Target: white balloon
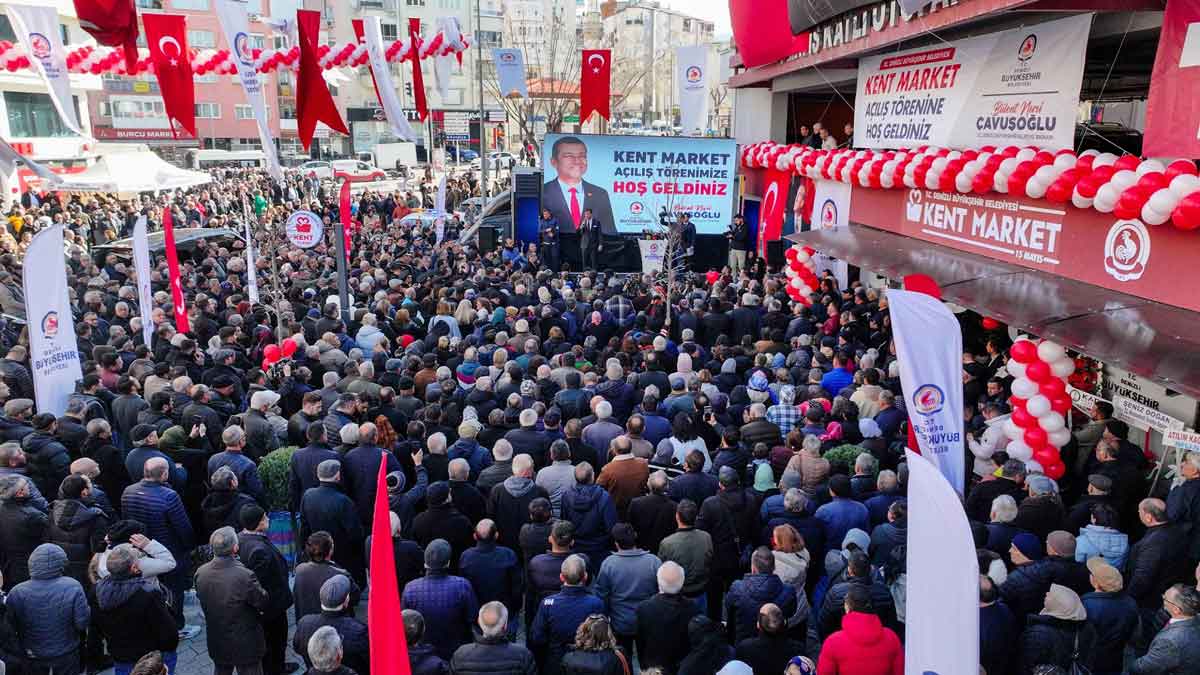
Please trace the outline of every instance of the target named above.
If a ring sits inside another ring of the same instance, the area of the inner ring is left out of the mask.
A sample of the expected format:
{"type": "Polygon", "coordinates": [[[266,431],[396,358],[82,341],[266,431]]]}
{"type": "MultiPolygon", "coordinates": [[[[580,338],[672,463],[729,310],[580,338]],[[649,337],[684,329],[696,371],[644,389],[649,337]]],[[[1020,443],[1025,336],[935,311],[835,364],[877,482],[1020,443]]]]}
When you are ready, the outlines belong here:
{"type": "Polygon", "coordinates": [[[935,170],[940,173],[946,166],[951,161],[944,156],[934,159],[931,165],[931,170],[935,170]]]}
{"type": "Polygon", "coordinates": [[[1075,372],[1075,365],[1074,360],[1069,357],[1065,357],[1051,363],[1051,370],[1054,376],[1060,378],[1066,378],[1075,372]]]}
{"type": "Polygon", "coordinates": [[[995,191],[1006,194],[1008,191],[1008,174],[997,172],[993,178],[993,187],[995,191]]]}
{"type": "Polygon", "coordinates": [[[940,182],[941,175],[941,171],[932,168],[926,173],[925,187],[930,190],[937,190],[940,182]]]}
{"type": "Polygon", "coordinates": [[[1040,199],[1045,196],[1050,184],[1034,176],[1026,184],[1026,195],[1033,199],[1040,199]]]}
{"type": "Polygon", "coordinates": [[[1108,183],[1113,185],[1122,191],[1136,183],[1138,178],[1135,172],[1128,170],[1121,170],[1113,174],[1108,183]]]}
{"type": "Polygon", "coordinates": [[[1074,167],[1077,162],[1077,158],[1071,153],[1063,153],[1061,154],[1057,155],[1052,165],[1061,172],[1074,167]]]}
{"type": "Polygon", "coordinates": [[[1114,153],[1105,152],[1099,154],[1093,162],[1093,167],[1108,166],[1115,164],[1117,157],[1114,153]]]}
{"type": "Polygon", "coordinates": [[[971,191],[972,187],[972,177],[967,175],[965,171],[957,175],[955,179],[955,187],[960,192],[966,193],[971,191]]]}
{"type": "Polygon", "coordinates": [[[851,182],[851,175],[852,167],[848,162],[842,169],[840,176],[841,182],[846,183],[851,182]]]}
{"type": "Polygon", "coordinates": [[[1039,359],[1048,363],[1052,363],[1064,357],[1067,354],[1065,348],[1058,344],[1044,339],[1038,346],[1037,352],[1039,359]]]}
{"type": "Polygon", "coordinates": [[[1089,149],[1082,152],[1079,156],[1082,157],[1091,156],[1100,154],[1100,151],[1095,149],[1089,149]]]}
{"type": "Polygon", "coordinates": [[[997,168],[997,172],[1003,172],[1007,175],[1010,175],[1016,169],[1020,162],[1020,161],[1013,157],[1009,157],[1002,161],[997,168]]]}
{"type": "Polygon", "coordinates": [[[1080,194],[1077,189],[1073,192],[1072,199],[1072,203],[1076,208],[1083,209],[1091,208],[1094,202],[1094,198],[1085,197],[1080,194]]]}
{"type": "Polygon", "coordinates": [[[1142,221],[1148,225],[1156,226],[1164,224],[1169,220],[1171,216],[1170,212],[1160,212],[1155,209],[1148,203],[1143,206],[1140,215],[1142,221]]]}
{"type": "Polygon", "coordinates": [[[1171,181],[1169,188],[1178,200],[1181,200],[1193,192],[1200,190],[1200,177],[1189,174],[1180,174],[1171,181]]]}
{"type": "Polygon", "coordinates": [[[1147,173],[1154,172],[1164,172],[1166,168],[1161,161],[1154,159],[1142,161],[1135,171],[1136,174],[1139,178],[1147,173]]]}
{"type": "Polygon", "coordinates": [[[961,151],[953,150],[946,155],[947,160],[952,160],[960,158],[962,155],[961,151]]]}
{"type": "Polygon", "coordinates": [[[1055,166],[1051,165],[1044,165],[1036,170],[1033,176],[1041,182],[1048,184],[1053,182],[1058,176],[1061,171],[1057,170],[1055,166]]]}
{"type": "Polygon", "coordinates": [[[915,179],[915,175],[906,171],[902,179],[904,185],[909,188],[917,188],[918,186],[915,179]]]}
{"type": "Polygon", "coordinates": [[[1111,183],[1105,183],[1097,192],[1093,204],[1094,208],[1102,213],[1110,213],[1114,209],[1120,193],[1120,190],[1111,183]]]}
{"type": "Polygon", "coordinates": [[[1071,441],[1072,435],[1069,429],[1064,428],[1053,432],[1048,432],[1047,436],[1050,443],[1056,447],[1060,448],[1066,445],[1071,441]]]}
{"type": "Polygon", "coordinates": [[[893,174],[885,169],[880,178],[880,185],[884,188],[890,189],[895,186],[893,174]]]}
{"type": "Polygon", "coordinates": [[[1050,412],[1038,418],[1038,425],[1046,432],[1053,432],[1065,428],[1065,421],[1062,415],[1055,411],[1051,410],[1050,412]]]}
{"type": "Polygon", "coordinates": [[[1022,148],[1017,152],[1016,159],[1020,162],[1027,161],[1034,158],[1037,154],[1036,151],[1030,148],[1022,148]]]}
{"type": "Polygon", "coordinates": [[[1147,205],[1152,207],[1155,211],[1170,214],[1178,204],[1179,200],[1169,187],[1160,189],[1154,192],[1147,201],[1147,205]]]}
{"type": "Polygon", "coordinates": [[[1018,426],[1016,424],[1011,418],[1006,419],[1003,426],[1003,431],[1006,437],[1012,440],[1019,440],[1023,438],[1024,430],[1018,426]]]}
{"type": "Polygon", "coordinates": [[[1014,396],[1024,399],[1028,399],[1039,394],[1039,385],[1023,375],[1016,378],[1011,386],[1011,390],[1014,396]]]}
{"type": "Polygon", "coordinates": [[[784,268],[785,275],[790,279],[797,276],[798,272],[794,268],[787,264],[784,268]]]}
{"type": "Polygon", "coordinates": [[[1005,369],[1008,374],[1014,378],[1024,378],[1026,374],[1026,365],[1012,359],[1006,362],[1005,369]]]}
{"type": "Polygon", "coordinates": [[[1048,398],[1041,394],[1038,394],[1028,398],[1026,405],[1026,409],[1029,414],[1037,418],[1040,418],[1047,413],[1052,411],[1052,407],[1048,398]]]}
{"type": "Polygon", "coordinates": [[[1026,462],[1032,458],[1033,454],[1032,448],[1026,444],[1023,440],[1017,439],[1010,442],[1007,447],[1007,454],[1011,458],[1026,462]]]}
{"type": "Polygon", "coordinates": [[[802,264],[808,262],[811,256],[807,251],[802,250],[798,251],[795,259],[802,264]]]}

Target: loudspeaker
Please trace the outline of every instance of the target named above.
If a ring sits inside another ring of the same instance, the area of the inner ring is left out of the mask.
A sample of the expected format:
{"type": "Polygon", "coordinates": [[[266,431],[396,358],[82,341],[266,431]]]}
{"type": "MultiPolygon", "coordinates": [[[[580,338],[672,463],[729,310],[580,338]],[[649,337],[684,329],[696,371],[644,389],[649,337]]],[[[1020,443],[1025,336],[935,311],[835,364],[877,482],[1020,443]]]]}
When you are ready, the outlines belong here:
{"type": "Polygon", "coordinates": [[[535,197],[540,199],[542,186],[542,172],[535,169],[529,168],[517,167],[514,172],[514,195],[517,199],[535,197]]]}
{"type": "Polygon", "coordinates": [[[539,242],[539,231],[542,183],[542,173],[533,168],[518,168],[514,171],[513,182],[513,227],[514,237],[524,244],[539,242]]]}
{"type": "Polygon", "coordinates": [[[498,230],[492,227],[481,226],[478,231],[478,244],[480,253],[483,254],[496,250],[499,238],[498,230]]]}
{"type": "Polygon", "coordinates": [[[782,267],[785,263],[785,259],[784,252],[786,247],[790,245],[790,241],[781,239],[776,241],[767,242],[767,262],[768,266],[777,268],[782,267]]]}

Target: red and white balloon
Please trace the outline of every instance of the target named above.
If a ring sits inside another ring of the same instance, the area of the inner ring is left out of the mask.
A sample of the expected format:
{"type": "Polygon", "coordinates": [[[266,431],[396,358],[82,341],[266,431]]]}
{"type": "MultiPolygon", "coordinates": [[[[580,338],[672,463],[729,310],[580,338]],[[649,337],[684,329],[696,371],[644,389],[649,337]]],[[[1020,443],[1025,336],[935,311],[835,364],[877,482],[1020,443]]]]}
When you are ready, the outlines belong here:
{"type": "Polygon", "coordinates": [[[1072,404],[1067,389],[1067,379],[1074,371],[1075,365],[1062,346],[1048,340],[1034,341],[1022,336],[1012,345],[1006,371],[1015,378],[1011,388],[1012,415],[1004,424],[1005,435],[1010,439],[1006,450],[1010,457],[1023,461],[1034,460],[1041,464],[1047,475],[1057,480],[1066,472],[1059,451],[1072,439],[1066,423],[1066,416],[1072,404]]]}
{"type": "Polygon", "coordinates": [[[809,294],[819,288],[819,280],[815,272],[815,264],[812,258],[815,250],[810,247],[803,247],[794,245],[785,251],[786,264],[784,270],[788,280],[786,291],[792,300],[807,306],[811,305],[809,294]]]}

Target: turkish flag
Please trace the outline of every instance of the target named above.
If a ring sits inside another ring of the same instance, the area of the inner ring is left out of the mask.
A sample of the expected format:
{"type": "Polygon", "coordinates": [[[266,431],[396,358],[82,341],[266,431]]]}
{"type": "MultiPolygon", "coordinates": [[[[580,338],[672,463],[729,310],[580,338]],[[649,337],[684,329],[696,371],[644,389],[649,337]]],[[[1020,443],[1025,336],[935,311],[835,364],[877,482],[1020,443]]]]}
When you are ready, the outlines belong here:
{"type": "Polygon", "coordinates": [[[760,203],[760,214],[758,230],[758,249],[759,255],[765,258],[766,254],[767,243],[779,240],[781,236],[784,216],[788,198],[788,192],[791,176],[790,172],[771,169],[766,172],[765,186],[762,199],[760,203]]]}
{"type": "MultiPolygon", "coordinates": [[[[365,31],[362,19],[352,19],[352,26],[356,39],[356,43],[363,44],[365,31]]],[[[378,84],[375,77],[374,71],[370,68],[368,63],[368,72],[370,72],[374,89],[381,107],[383,104],[379,91],[378,84]]]]}
{"type": "Polygon", "coordinates": [[[320,12],[313,10],[297,10],[300,48],[300,66],[296,98],[298,125],[298,132],[304,148],[308,150],[311,145],[317,121],[321,121],[331,128],[349,136],[349,131],[337,110],[322,73],[317,54],[320,25],[320,12]]]}
{"type": "Polygon", "coordinates": [[[348,175],[344,175],[339,197],[339,208],[344,245],[344,250],[347,262],[349,263],[351,254],[352,242],[351,236],[353,224],[351,200],[350,179],[348,175]]]}
{"type": "Polygon", "coordinates": [[[369,567],[368,627],[369,659],[370,672],[374,675],[411,675],[412,671],[403,623],[400,595],[395,567],[386,479],[386,451],[381,450],[377,475],[375,500],[373,513],[369,567]]]}
{"type": "Polygon", "coordinates": [[[580,122],[586,122],[594,111],[606,119],[610,119],[611,50],[583,50],[581,64],[580,95],[581,99],[580,122]]]}
{"type": "MultiPolygon", "coordinates": [[[[177,122],[194,137],[197,136],[194,101],[195,92],[186,35],[186,21],[184,16],[151,13],[143,16],[150,54],[168,117],[177,122]]],[[[174,122],[171,126],[173,136],[177,137],[174,122]]]]}
{"type": "Polygon", "coordinates": [[[412,62],[413,89],[416,107],[422,122],[427,120],[429,113],[420,61],[420,47],[421,43],[420,24],[420,18],[409,18],[409,31],[411,46],[410,58],[412,62]]]}
{"type": "Polygon", "coordinates": [[[134,0],[73,0],[81,28],[103,45],[124,48],[127,73],[135,72],[138,59],[137,40],[139,33],[134,0]]]}
{"type": "Polygon", "coordinates": [[[1195,0],[1168,0],[1162,22],[1162,26],[1149,88],[1143,142],[1143,157],[1200,157],[1200,99],[1195,95],[1200,86],[1200,3],[1195,0]]]}
{"type": "Polygon", "coordinates": [[[164,247],[168,265],[169,278],[176,323],[176,330],[181,333],[186,333],[190,331],[190,327],[182,285],[177,251],[174,238],[173,223],[170,207],[165,207],[163,211],[164,247]]]}

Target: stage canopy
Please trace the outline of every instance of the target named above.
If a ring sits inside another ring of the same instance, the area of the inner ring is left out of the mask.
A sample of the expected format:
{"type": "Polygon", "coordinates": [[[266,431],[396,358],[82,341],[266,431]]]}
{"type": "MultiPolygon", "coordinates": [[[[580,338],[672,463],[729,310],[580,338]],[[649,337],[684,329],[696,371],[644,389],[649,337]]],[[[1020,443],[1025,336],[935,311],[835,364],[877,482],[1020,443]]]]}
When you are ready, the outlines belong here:
{"type": "Polygon", "coordinates": [[[100,192],[117,193],[123,197],[139,193],[193,187],[209,183],[212,179],[207,173],[182,169],[168,163],[152,152],[139,150],[130,152],[117,152],[104,155],[93,165],[81,173],[63,176],[60,184],[53,186],[51,190],[69,192],[100,192]]]}

